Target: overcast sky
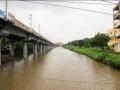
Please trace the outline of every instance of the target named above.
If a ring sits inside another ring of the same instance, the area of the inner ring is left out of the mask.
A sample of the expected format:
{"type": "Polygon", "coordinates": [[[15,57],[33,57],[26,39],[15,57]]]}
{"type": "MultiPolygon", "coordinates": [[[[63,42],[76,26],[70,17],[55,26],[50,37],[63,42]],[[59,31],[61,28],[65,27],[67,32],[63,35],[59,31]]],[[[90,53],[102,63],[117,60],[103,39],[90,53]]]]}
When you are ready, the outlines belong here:
{"type": "MultiPolygon", "coordinates": [[[[101,12],[110,13],[112,14],[114,5],[109,5],[91,4],[76,3],[60,2],[43,2],[41,1],[40,3],[25,2],[21,1],[14,1],[10,0],[8,4],[9,9],[7,10],[12,13],[21,21],[28,25],[29,25],[29,14],[31,13],[33,17],[32,18],[32,27],[34,27],[38,33],[39,29],[38,31],[38,24],[40,24],[40,31],[42,35],[46,37],[50,40],[54,42],[63,42],[65,43],[74,40],[90,37],[94,36],[97,32],[102,32],[106,33],[109,28],[112,28],[112,22],[113,16],[111,15],[102,14],[93,12],[83,11],[80,10],[63,7],[54,6],[42,4],[40,4],[42,2],[42,3],[47,3],[60,5],[78,8],[85,9],[87,9],[101,12]]],[[[96,1],[83,1],[82,2],[90,3],[94,3],[109,4],[104,2],[99,1],[95,2],[96,1]]],[[[5,5],[3,1],[0,1],[0,9],[4,10],[4,7],[5,5]]]]}

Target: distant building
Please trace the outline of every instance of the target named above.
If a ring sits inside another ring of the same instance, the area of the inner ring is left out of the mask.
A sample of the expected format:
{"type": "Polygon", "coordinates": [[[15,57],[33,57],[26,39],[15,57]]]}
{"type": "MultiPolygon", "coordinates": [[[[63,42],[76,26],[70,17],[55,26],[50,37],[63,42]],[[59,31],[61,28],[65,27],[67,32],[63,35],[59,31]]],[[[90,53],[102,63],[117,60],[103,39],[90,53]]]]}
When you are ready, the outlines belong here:
{"type": "Polygon", "coordinates": [[[113,47],[113,48],[116,52],[120,52],[120,1],[113,9],[113,19],[114,29],[108,31],[108,33],[111,39],[108,44],[108,45],[113,47]]]}
{"type": "Polygon", "coordinates": [[[64,45],[63,42],[56,42],[55,44],[59,46],[63,46],[64,45]]]}
{"type": "Polygon", "coordinates": [[[110,29],[109,31],[108,29],[108,34],[110,38],[110,41],[108,42],[108,46],[113,49],[114,49],[115,52],[120,52],[120,37],[119,39],[120,35],[120,29],[110,29]]]}

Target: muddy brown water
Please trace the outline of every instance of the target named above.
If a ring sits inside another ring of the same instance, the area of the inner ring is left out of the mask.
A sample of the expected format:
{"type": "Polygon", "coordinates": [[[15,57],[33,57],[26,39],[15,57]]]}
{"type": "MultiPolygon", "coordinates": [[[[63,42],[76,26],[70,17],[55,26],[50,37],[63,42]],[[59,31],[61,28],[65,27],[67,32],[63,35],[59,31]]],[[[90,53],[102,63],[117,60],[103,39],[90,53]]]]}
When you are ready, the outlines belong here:
{"type": "Polygon", "coordinates": [[[29,56],[29,58],[25,60],[21,60],[18,62],[12,62],[5,65],[1,67],[0,72],[0,90],[120,90],[120,71],[112,69],[110,67],[95,61],[84,55],[78,54],[69,50],[60,47],[53,49],[47,53],[41,56],[42,55],[33,55],[29,56]]]}

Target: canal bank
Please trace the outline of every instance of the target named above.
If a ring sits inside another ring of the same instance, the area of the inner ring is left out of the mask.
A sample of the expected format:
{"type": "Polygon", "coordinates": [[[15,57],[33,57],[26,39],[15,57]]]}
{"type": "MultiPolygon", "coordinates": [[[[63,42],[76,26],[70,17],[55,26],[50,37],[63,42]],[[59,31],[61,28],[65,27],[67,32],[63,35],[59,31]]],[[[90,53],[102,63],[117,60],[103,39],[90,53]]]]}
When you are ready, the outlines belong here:
{"type": "Polygon", "coordinates": [[[41,56],[40,54],[36,55],[32,54],[28,59],[29,60],[21,60],[18,62],[14,62],[7,64],[3,67],[0,70],[0,90],[120,90],[120,72],[111,68],[110,68],[103,64],[99,63],[84,55],[65,49],[61,47],[59,47],[54,49],[53,49],[47,53],[41,56]]]}
{"type": "Polygon", "coordinates": [[[101,62],[110,66],[116,69],[120,69],[120,54],[118,53],[116,53],[112,51],[109,49],[94,48],[81,48],[70,45],[67,45],[63,47],[66,48],[75,52],[86,55],[95,60],[101,62]]]}

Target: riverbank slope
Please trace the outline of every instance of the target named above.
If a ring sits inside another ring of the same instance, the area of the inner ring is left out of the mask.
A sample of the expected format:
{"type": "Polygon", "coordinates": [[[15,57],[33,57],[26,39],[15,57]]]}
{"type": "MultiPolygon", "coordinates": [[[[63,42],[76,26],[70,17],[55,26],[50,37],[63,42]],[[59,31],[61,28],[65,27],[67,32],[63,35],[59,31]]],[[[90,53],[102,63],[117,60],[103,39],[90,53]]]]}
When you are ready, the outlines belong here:
{"type": "Polygon", "coordinates": [[[74,51],[78,53],[80,53],[88,56],[95,60],[103,63],[109,65],[114,68],[119,69],[120,69],[120,54],[110,51],[112,50],[105,49],[105,50],[98,48],[81,48],[70,45],[66,45],[65,47],[64,45],[64,48],[74,51]]]}

